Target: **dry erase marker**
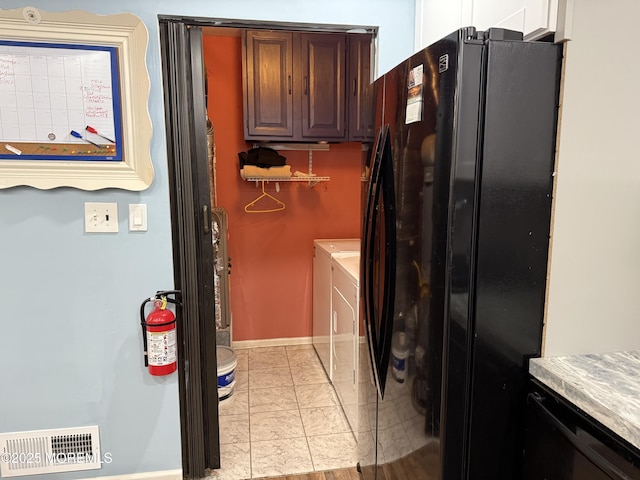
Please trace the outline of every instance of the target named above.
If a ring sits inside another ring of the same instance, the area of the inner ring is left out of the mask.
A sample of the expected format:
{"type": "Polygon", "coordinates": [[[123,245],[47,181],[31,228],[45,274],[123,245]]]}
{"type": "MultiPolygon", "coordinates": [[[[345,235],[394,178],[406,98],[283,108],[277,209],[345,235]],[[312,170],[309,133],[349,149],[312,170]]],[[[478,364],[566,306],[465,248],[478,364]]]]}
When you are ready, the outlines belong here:
{"type": "Polygon", "coordinates": [[[94,134],[99,136],[104,139],[112,143],[115,143],[115,141],[99,133],[98,132],[96,129],[88,125],[87,124],[86,129],[87,131],[94,134]]]}
{"type": "Polygon", "coordinates": [[[72,130],[70,133],[72,136],[83,140],[99,148],[101,148],[101,146],[100,145],[85,138],[79,133],[75,131],[72,130]]]}
{"type": "Polygon", "coordinates": [[[13,153],[17,155],[21,155],[22,153],[22,151],[16,148],[11,145],[7,144],[5,144],[5,148],[13,153]]]}

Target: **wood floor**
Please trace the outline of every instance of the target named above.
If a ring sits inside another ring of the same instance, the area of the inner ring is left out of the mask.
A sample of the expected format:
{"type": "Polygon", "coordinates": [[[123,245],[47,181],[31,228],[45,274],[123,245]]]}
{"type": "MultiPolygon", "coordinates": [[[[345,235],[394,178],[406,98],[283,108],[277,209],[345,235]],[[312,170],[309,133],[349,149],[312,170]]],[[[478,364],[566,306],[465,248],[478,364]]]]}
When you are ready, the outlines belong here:
{"type": "Polygon", "coordinates": [[[278,477],[272,477],[268,480],[362,480],[356,468],[350,468],[348,469],[344,469],[320,472],[315,472],[304,474],[290,475],[278,477]]]}

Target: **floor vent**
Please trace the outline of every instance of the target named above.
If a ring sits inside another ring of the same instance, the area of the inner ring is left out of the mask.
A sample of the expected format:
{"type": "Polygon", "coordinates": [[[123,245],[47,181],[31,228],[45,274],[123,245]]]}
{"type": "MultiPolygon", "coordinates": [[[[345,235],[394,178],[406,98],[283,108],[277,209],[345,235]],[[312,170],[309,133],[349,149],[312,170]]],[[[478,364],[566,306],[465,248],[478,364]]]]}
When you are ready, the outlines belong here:
{"type": "Polygon", "coordinates": [[[0,434],[0,477],[4,478],[37,474],[78,471],[82,470],[101,469],[101,463],[98,426],[8,433],[0,434]]]}

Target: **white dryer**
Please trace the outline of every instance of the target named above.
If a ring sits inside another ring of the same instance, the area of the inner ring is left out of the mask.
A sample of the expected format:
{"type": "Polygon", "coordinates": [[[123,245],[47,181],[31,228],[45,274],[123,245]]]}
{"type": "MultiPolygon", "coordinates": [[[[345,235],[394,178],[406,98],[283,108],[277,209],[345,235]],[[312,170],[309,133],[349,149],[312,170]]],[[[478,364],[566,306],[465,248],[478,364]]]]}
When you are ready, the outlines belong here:
{"type": "Polygon", "coordinates": [[[359,266],[360,254],[341,253],[333,256],[332,265],[332,312],[333,316],[332,339],[333,385],[353,433],[357,439],[358,425],[358,384],[359,334],[358,330],[359,322],[359,266]]]}
{"type": "Polygon", "coordinates": [[[312,341],[316,351],[330,380],[333,380],[333,370],[331,350],[332,322],[332,310],[331,303],[332,295],[331,272],[331,263],[333,255],[346,252],[355,253],[360,253],[360,239],[314,239],[313,272],[313,298],[312,341]]]}

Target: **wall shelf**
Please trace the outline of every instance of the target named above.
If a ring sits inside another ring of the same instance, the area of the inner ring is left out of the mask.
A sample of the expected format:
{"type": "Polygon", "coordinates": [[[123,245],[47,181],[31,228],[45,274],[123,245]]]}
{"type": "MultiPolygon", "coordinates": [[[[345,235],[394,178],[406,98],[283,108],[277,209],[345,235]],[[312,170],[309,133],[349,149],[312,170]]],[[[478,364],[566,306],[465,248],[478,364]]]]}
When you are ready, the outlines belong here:
{"type": "Polygon", "coordinates": [[[281,151],[309,151],[313,150],[318,151],[330,151],[330,144],[326,143],[276,143],[264,142],[262,143],[254,143],[253,148],[261,147],[265,147],[270,148],[274,150],[281,151]]]}
{"type": "Polygon", "coordinates": [[[282,177],[245,177],[245,181],[266,182],[308,182],[310,186],[314,186],[318,183],[323,182],[330,181],[330,177],[326,176],[310,176],[305,174],[300,176],[282,177]]]}
{"type": "MultiPolygon", "coordinates": [[[[244,180],[249,181],[255,181],[256,185],[260,182],[307,182],[312,187],[321,182],[331,181],[329,176],[318,176],[312,173],[313,159],[313,150],[321,150],[325,151],[329,150],[329,144],[323,144],[311,145],[304,144],[305,148],[303,150],[308,150],[309,160],[309,169],[308,173],[296,171],[291,177],[271,177],[267,176],[261,177],[255,177],[251,176],[243,177],[244,180]],[[320,148],[309,148],[315,146],[320,148]]],[[[301,144],[292,144],[290,150],[298,150],[303,148],[295,148],[301,146],[301,144]]],[[[281,145],[273,145],[272,148],[277,147],[281,147],[281,145]]]]}

